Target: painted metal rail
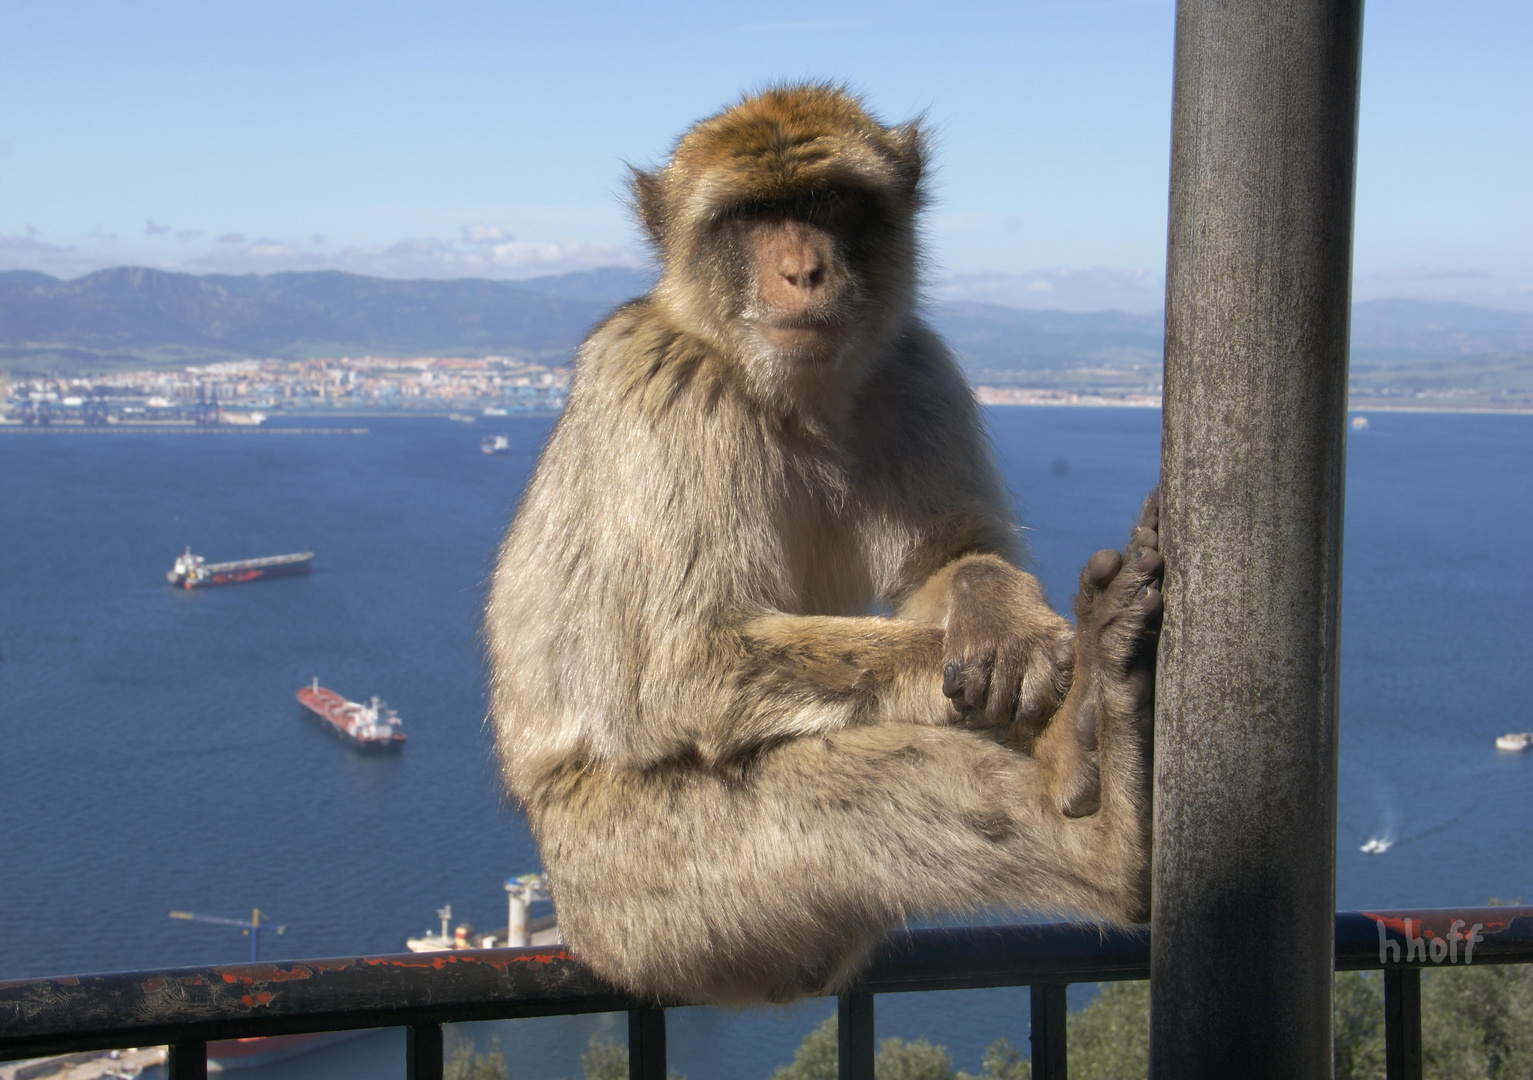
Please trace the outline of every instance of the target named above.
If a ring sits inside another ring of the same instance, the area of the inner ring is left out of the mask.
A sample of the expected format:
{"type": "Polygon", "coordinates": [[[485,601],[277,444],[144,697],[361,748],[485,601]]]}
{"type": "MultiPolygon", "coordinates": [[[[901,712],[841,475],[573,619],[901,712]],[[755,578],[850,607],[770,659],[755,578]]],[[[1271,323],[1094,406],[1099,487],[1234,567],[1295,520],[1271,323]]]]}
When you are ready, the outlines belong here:
{"type": "MultiPolygon", "coordinates": [[[[641,1002],[600,981],[559,946],[325,959],[46,978],[0,982],[0,1061],[129,1046],[169,1044],[169,1080],[201,1080],[207,1073],[206,1043],[213,1040],[361,1028],[406,1027],[409,1080],[441,1080],[443,1023],[594,1012],[628,1011],[630,1068],[634,1080],[662,1080],[666,1073],[665,1008],[685,1002],[641,1002]]],[[[1049,1080],[1065,1077],[1065,987],[1070,983],[1147,979],[1150,974],[1150,929],[1118,930],[1074,923],[922,930],[891,934],[857,985],[839,998],[841,1078],[872,1080],[875,995],[881,993],[1030,985],[1034,1077],[1049,1080]]],[[[1339,970],[1383,969],[1389,1078],[1420,1078],[1420,973],[1423,968],[1533,962],[1533,907],[1337,913],[1334,957],[1339,970]]]]}

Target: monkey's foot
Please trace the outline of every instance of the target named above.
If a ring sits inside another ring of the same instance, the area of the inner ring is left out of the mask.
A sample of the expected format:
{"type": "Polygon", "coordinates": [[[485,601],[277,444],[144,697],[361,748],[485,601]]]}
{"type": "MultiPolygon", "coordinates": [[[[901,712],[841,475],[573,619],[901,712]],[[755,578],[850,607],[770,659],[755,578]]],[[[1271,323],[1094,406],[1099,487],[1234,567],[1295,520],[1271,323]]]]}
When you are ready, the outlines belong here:
{"type": "Polygon", "coordinates": [[[1047,749],[1054,775],[1052,789],[1057,807],[1068,817],[1081,817],[1096,812],[1101,800],[1099,737],[1105,729],[1108,740],[1116,733],[1147,746],[1153,716],[1154,668],[1162,605],[1160,588],[1163,565],[1158,536],[1158,488],[1149,494],[1124,552],[1104,550],[1093,555],[1083,570],[1074,606],[1077,619],[1075,677],[1069,695],[1051,725],[1047,749]]]}

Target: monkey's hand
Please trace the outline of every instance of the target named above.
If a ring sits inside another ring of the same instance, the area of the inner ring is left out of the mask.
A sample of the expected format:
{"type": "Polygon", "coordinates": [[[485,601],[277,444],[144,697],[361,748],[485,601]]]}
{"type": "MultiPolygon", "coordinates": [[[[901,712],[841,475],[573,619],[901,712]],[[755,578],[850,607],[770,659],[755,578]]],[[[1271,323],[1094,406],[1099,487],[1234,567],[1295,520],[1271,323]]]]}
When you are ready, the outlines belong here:
{"type": "Polygon", "coordinates": [[[1040,728],[1057,709],[1069,687],[1074,658],[1073,637],[1069,624],[1047,605],[1037,580],[995,556],[985,555],[958,559],[941,573],[947,575],[944,638],[943,691],[967,725],[1004,730],[1003,739],[1027,751],[1040,728]]]}

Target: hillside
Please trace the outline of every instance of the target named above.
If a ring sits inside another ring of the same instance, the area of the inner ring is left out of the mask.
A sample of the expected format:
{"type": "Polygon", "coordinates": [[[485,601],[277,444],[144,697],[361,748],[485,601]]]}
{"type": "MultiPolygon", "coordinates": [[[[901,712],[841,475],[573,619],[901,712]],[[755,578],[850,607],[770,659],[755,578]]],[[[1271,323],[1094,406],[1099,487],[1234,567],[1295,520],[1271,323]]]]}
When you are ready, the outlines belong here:
{"type": "MultiPolygon", "coordinates": [[[[298,358],[351,355],[503,355],[536,360],[564,361],[592,324],[620,301],[644,292],[651,275],[619,267],[513,282],[476,279],[401,281],[330,272],[198,276],[137,268],[116,268],[68,281],[29,271],[0,272],[0,370],[74,373],[185,365],[251,357],[298,358]]],[[[1016,309],[987,303],[951,301],[933,305],[929,314],[977,383],[1120,392],[1153,390],[1160,382],[1161,318],[1113,311],[1086,314],[1016,309]]],[[[1465,394],[1486,399],[1533,396],[1533,314],[1413,300],[1377,300],[1355,305],[1353,322],[1352,377],[1354,395],[1465,394]]]]}

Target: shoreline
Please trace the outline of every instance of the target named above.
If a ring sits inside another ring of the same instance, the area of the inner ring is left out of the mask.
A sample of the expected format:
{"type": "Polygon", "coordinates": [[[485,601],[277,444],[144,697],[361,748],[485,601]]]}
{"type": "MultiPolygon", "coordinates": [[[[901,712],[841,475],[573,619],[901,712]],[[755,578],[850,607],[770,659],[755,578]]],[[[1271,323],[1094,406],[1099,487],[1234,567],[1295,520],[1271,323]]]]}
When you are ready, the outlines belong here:
{"type": "MultiPolygon", "coordinates": [[[[981,405],[1001,407],[1045,407],[1162,408],[1162,395],[1136,394],[1117,396],[1065,391],[985,386],[975,386],[975,398],[981,405]]],[[[1376,412],[1512,415],[1533,415],[1533,405],[1458,404],[1413,402],[1373,402],[1349,400],[1346,406],[1347,413],[1376,412]]]]}

